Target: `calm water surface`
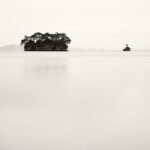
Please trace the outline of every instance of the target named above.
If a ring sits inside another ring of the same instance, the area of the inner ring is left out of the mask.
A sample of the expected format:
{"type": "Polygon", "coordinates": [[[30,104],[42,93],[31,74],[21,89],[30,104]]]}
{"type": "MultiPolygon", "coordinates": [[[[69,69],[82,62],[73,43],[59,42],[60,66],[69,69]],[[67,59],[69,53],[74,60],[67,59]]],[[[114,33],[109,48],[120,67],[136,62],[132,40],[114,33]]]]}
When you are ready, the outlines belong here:
{"type": "Polygon", "coordinates": [[[0,57],[0,150],[101,150],[150,150],[150,61],[150,54],[138,53],[139,54],[132,53],[128,54],[117,53],[113,54],[107,53],[25,53],[21,54],[1,54],[0,57]]]}

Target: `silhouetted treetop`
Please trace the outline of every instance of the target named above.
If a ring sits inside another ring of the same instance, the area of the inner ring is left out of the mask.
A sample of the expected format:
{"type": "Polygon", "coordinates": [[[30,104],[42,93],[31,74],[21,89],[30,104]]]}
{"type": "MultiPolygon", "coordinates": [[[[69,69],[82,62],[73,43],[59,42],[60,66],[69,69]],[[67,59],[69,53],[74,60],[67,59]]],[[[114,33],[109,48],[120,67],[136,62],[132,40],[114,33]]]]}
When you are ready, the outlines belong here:
{"type": "Polygon", "coordinates": [[[67,51],[68,47],[68,43],[69,44],[71,43],[71,39],[64,33],[58,33],[56,32],[55,34],[45,33],[43,34],[39,32],[37,32],[30,36],[27,36],[25,35],[24,39],[21,40],[21,45],[25,45],[24,46],[25,51],[67,51]]]}

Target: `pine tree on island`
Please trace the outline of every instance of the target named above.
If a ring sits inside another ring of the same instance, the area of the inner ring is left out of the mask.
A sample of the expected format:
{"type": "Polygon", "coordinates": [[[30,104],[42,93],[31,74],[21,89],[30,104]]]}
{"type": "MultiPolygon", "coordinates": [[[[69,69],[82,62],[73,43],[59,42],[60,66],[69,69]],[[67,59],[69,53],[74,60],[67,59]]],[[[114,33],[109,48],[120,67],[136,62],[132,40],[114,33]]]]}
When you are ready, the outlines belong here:
{"type": "Polygon", "coordinates": [[[51,34],[47,33],[43,34],[39,32],[36,33],[30,36],[25,36],[24,39],[21,40],[21,45],[24,45],[24,50],[27,51],[67,51],[68,49],[68,44],[72,43],[71,42],[71,39],[64,33],[59,33],[51,34]]]}

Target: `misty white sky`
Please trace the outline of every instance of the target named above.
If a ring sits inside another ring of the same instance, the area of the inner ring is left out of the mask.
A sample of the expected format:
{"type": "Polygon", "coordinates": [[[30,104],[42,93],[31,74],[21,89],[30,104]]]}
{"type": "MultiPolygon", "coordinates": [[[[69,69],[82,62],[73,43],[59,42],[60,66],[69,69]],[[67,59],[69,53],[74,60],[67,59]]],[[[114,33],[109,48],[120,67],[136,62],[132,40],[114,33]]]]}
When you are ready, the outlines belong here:
{"type": "Polygon", "coordinates": [[[150,48],[150,0],[11,0],[0,0],[0,46],[11,44],[19,44],[21,39],[25,35],[29,35],[35,32],[65,32],[72,40],[71,47],[93,48],[116,49],[124,48],[124,44],[128,43],[134,49],[145,49],[150,48]]]}

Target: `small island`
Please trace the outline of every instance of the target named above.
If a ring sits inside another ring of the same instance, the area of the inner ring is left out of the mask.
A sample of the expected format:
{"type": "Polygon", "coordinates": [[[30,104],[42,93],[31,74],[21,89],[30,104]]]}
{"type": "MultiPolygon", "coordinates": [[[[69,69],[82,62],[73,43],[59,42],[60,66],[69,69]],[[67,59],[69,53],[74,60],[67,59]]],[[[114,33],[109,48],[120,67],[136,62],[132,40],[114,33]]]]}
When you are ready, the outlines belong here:
{"type": "Polygon", "coordinates": [[[131,48],[127,45],[129,44],[126,44],[126,48],[123,49],[123,51],[127,52],[131,51],[131,48]]]}
{"type": "Polygon", "coordinates": [[[21,45],[24,45],[24,50],[27,51],[68,51],[68,44],[72,43],[71,42],[71,39],[64,33],[57,33],[53,34],[47,33],[43,34],[39,32],[36,33],[30,36],[25,36],[23,40],[21,40],[21,45]]]}

